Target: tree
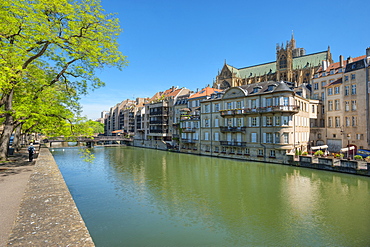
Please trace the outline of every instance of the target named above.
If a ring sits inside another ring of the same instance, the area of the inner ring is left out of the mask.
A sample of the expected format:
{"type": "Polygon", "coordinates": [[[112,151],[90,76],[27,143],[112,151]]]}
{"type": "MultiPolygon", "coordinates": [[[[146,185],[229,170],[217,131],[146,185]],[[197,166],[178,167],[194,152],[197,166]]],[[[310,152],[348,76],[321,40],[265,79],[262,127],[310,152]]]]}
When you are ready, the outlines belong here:
{"type": "Polygon", "coordinates": [[[76,95],[86,94],[89,90],[101,87],[105,84],[95,75],[95,71],[106,66],[112,66],[120,69],[127,64],[126,58],[118,49],[117,37],[121,31],[118,20],[114,15],[104,13],[99,0],[2,0],[0,6],[0,116],[3,120],[4,129],[0,139],[0,159],[5,159],[9,138],[15,127],[22,119],[30,117],[18,113],[14,107],[14,98],[26,91],[34,100],[42,98],[47,89],[61,84],[66,88],[75,90],[76,95]]]}

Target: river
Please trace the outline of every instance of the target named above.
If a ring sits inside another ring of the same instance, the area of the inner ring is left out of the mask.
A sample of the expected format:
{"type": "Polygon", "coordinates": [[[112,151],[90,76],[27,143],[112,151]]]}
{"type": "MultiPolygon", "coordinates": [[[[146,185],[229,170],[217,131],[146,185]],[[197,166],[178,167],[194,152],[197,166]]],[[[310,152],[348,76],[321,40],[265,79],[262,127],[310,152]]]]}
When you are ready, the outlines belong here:
{"type": "Polygon", "coordinates": [[[370,178],[366,177],[293,167],[275,164],[242,161],[176,153],[133,147],[95,147],[92,151],[96,159],[91,163],[83,161],[77,148],[53,149],[52,153],[60,169],[70,191],[94,241],[97,246],[296,246],[370,246],[370,178]]]}

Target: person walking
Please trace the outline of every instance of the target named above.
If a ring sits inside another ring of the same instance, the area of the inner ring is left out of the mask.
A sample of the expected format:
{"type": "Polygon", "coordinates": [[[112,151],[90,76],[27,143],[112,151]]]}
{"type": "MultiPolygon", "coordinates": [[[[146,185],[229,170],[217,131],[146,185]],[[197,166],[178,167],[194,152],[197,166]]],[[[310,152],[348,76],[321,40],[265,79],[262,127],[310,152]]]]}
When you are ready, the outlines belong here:
{"type": "Polygon", "coordinates": [[[30,146],[28,148],[29,158],[29,162],[32,162],[33,161],[33,157],[35,152],[35,146],[34,148],[33,143],[30,143],[30,146]]]}

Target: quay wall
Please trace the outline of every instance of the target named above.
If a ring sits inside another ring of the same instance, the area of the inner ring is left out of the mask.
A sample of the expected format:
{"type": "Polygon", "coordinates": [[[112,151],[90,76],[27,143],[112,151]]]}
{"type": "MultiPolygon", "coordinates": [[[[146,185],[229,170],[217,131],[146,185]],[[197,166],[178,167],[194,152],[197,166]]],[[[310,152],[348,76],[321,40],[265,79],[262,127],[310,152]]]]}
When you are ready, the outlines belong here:
{"type": "Polygon", "coordinates": [[[46,148],[41,148],[33,172],[30,177],[21,203],[19,212],[8,241],[8,246],[95,246],[83,220],[67,187],[56,163],[50,151],[46,148]]]}

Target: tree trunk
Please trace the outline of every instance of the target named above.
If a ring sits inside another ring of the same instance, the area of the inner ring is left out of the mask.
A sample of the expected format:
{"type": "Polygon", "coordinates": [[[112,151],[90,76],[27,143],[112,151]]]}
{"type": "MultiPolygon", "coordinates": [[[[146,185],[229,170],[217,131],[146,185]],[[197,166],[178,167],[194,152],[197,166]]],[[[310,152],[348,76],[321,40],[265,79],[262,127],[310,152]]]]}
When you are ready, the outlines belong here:
{"type": "Polygon", "coordinates": [[[19,151],[21,148],[21,132],[22,124],[18,124],[16,128],[15,129],[14,138],[12,147],[15,148],[16,151],[19,151]]]}
{"type": "Polygon", "coordinates": [[[3,96],[5,100],[4,103],[4,109],[6,113],[5,116],[5,120],[3,125],[4,127],[3,131],[0,138],[0,160],[6,160],[7,156],[9,143],[11,135],[14,129],[14,118],[12,114],[12,103],[14,91],[12,88],[9,94],[4,94],[3,96]]]}

